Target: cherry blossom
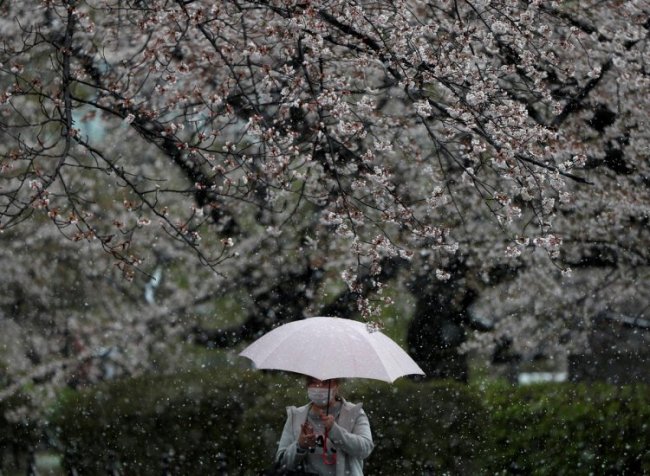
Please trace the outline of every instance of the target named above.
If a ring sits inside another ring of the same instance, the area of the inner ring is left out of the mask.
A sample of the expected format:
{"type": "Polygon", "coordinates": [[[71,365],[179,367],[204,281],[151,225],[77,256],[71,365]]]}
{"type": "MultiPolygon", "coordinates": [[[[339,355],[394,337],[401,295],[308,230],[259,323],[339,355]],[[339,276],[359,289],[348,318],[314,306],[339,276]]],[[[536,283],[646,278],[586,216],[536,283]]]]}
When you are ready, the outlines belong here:
{"type": "Polygon", "coordinates": [[[647,2],[508,2],[501,0],[454,2],[317,0],[304,2],[278,0],[113,2],[106,0],[0,2],[0,24],[4,38],[0,56],[0,229],[7,269],[2,284],[7,292],[1,320],[38,351],[31,365],[16,357],[0,399],[34,378],[57,385],[102,378],[101,366],[112,360],[124,374],[139,373],[170,335],[208,345],[231,346],[276,323],[325,309],[340,311],[351,303],[370,322],[389,301],[379,291],[417,276],[434,278],[435,286],[459,286],[479,296],[473,304],[496,321],[495,331],[475,336],[489,345],[501,333],[527,337],[520,342],[550,342],[549,334],[584,338],[584,324],[599,306],[616,306],[647,284],[649,150],[648,8],[647,2]],[[254,325],[212,334],[192,323],[191,313],[211,313],[206,303],[238,291],[247,295],[243,306],[254,325]],[[56,300],[49,330],[30,339],[28,330],[44,319],[50,298],[56,300]],[[142,289],[159,268],[164,270],[152,304],[142,300],[142,289]],[[87,281],[111,287],[111,293],[96,296],[87,281]],[[330,303],[325,295],[333,289],[349,293],[330,303]],[[494,278],[503,267],[513,270],[509,279],[494,278]],[[502,285],[508,298],[490,300],[502,285]],[[62,272],[69,289],[55,290],[62,272]],[[18,312],[15,301],[34,304],[18,312]],[[89,300],[87,313],[76,300],[89,300]],[[47,260],[48,248],[60,258],[47,260]]]}

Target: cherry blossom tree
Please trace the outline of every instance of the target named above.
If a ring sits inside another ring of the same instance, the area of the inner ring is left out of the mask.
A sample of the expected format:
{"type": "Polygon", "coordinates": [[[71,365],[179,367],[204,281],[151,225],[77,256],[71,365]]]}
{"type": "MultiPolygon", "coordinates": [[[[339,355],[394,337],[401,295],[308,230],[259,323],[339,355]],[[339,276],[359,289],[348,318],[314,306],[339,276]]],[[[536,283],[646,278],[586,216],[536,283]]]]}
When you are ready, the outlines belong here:
{"type": "Polygon", "coordinates": [[[474,341],[489,346],[504,336],[531,350],[540,341],[552,346],[580,341],[589,318],[603,304],[626,299],[621,289],[643,300],[648,278],[648,71],[648,5],[642,1],[583,2],[271,0],[244,1],[32,0],[0,3],[3,37],[0,54],[0,223],[8,272],[3,277],[3,325],[26,338],[31,325],[47,330],[26,346],[33,357],[9,359],[4,396],[35,378],[55,386],[99,378],[98,366],[108,358],[128,375],[152,367],[159,347],[186,339],[211,347],[233,347],[284,321],[318,313],[358,313],[370,322],[391,302],[390,287],[401,282],[417,301],[408,344],[420,362],[431,362],[466,342],[469,327],[483,331],[474,341]],[[243,318],[230,327],[187,319],[223,297],[240,300],[243,318]],[[476,313],[486,313],[493,325],[477,324],[476,313]]]}

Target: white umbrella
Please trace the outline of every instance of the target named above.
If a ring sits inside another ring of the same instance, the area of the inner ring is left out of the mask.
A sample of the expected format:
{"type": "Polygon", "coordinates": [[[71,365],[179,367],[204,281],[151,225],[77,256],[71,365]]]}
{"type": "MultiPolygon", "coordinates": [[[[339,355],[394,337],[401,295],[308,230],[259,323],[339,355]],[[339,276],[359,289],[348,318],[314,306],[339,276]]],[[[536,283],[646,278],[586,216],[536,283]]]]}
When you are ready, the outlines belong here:
{"type": "Polygon", "coordinates": [[[311,376],[321,380],[336,378],[366,378],[392,382],[401,376],[414,374],[425,375],[421,369],[402,348],[384,334],[361,322],[335,317],[313,317],[291,322],[278,327],[256,340],[238,355],[251,359],[258,369],[269,369],[289,371],[311,376]]]}

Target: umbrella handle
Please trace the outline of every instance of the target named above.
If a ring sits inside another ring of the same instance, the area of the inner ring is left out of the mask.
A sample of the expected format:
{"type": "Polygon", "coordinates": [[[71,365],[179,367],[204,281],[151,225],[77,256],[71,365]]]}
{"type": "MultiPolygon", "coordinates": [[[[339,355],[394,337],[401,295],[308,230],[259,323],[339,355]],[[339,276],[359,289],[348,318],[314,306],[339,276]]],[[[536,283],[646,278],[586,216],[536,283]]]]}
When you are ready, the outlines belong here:
{"type": "Polygon", "coordinates": [[[323,449],[322,460],[325,465],[332,465],[336,464],[337,460],[337,454],[335,453],[331,454],[331,455],[327,453],[328,449],[327,448],[327,441],[329,437],[329,430],[326,429],[323,442],[323,449]]]}
{"type": "Polygon", "coordinates": [[[329,415],[330,400],[331,384],[331,378],[328,382],[328,393],[326,411],[326,416],[329,415]]]}
{"type": "MultiPolygon", "coordinates": [[[[331,465],[336,464],[336,454],[330,455],[327,454],[327,441],[329,437],[329,431],[330,430],[326,429],[324,437],[323,446],[323,453],[322,457],[324,465],[331,465]]],[[[328,383],[328,397],[326,409],[326,415],[329,415],[330,400],[331,392],[331,378],[328,383]]]]}

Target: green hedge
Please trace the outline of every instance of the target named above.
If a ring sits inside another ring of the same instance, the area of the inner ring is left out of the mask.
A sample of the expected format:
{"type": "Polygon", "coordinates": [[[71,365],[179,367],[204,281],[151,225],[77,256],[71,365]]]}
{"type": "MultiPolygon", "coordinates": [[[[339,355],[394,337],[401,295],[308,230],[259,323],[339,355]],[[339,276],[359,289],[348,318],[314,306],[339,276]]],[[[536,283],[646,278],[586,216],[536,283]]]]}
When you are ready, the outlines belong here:
{"type": "MultiPolygon", "coordinates": [[[[190,374],[181,376],[142,378],[102,385],[88,391],[68,394],[61,400],[51,419],[50,428],[62,448],[67,448],[66,463],[72,464],[84,474],[101,474],[110,462],[111,454],[118,455],[121,468],[131,474],[160,474],[161,455],[174,449],[174,470],[181,474],[213,474],[218,452],[227,455],[230,474],[251,474],[271,464],[286,415],[285,406],[307,403],[303,379],[249,372],[227,378],[217,374],[190,374]]],[[[376,448],[367,464],[368,474],[414,474],[430,463],[440,469],[467,474],[475,468],[484,445],[477,428],[486,425],[486,414],[476,396],[466,387],[451,383],[417,383],[403,381],[392,386],[378,382],[358,384],[347,382],[343,391],[353,401],[362,401],[371,421],[376,448]]]]}
{"type": "MultiPolygon", "coordinates": [[[[647,387],[616,388],[602,385],[587,386],[568,384],[540,385],[526,387],[492,384],[483,389],[447,382],[414,382],[403,379],[392,385],[370,381],[345,382],[342,393],[351,401],[363,402],[370,419],[376,446],[366,463],[366,475],[418,475],[428,465],[438,474],[573,474],[650,474],[650,394],[647,387]]],[[[161,456],[173,449],[172,468],[175,474],[214,474],[219,452],[226,455],[230,474],[253,474],[272,462],[285,417],[285,406],[306,403],[303,379],[257,372],[202,372],[168,377],[146,377],[102,385],[89,391],[66,394],[51,419],[50,428],[67,452],[66,461],[74,463],[82,474],[103,474],[111,453],[116,454],[125,474],[160,474],[161,456]]]]}
{"type": "Polygon", "coordinates": [[[488,416],[477,395],[466,386],[453,382],[414,382],[407,380],[401,380],[392,385],[370,382],[351,394],[352,400],[364,402],[374,432],[375,450],[367,462],[367,474],[378,475],[421,475],[428,465],[435,474],[478,474],[489,445],[482,432],[477,430],[489,425],[488,416]]]}
{"type": "Polygon", "coordinates": [[[159,475],[166,454],[174,474],[213,474],[219,453],[226,455],[229,467],[236,467],[243,458],[235,438],[245,410],[253,405],[256,393],[262,389],[244,374],[232,379],[222,373],[189,373],[175,376],[145,377],[100,385],[88,391],[67,394],[55,409],[49,426],[61,449],[65,449],[65,464],[75,466],[83,474],[104,474],[112,458],[116,458],[124,474],[159,475]]]}
{"type": "MultiPolygon", "coordinates": [[[[435,382],[419,383],[403,380],[393,385],[377,382],[345,382],[341,390],[343,396],[353,402],[362,402],[370,420],[375,446],[373,453],[366,463],[366,473],[375,475],[420,474],[428,463],[438,470],[449,471],[456,474],[476,474],[481,460],[485,455],[486,444],[477,428],[484,428],[487,423],[487,414],[476,395],[471,393],[466,386],[448,382],[435,382]]],[[[286,379],[284,385],[278,382],[268,385],[268,390],[245,414],[239,437],[241,446],[249,449],[248,467],[259,469],[269,465],[275,454],[278,440],[286,418],[285,406],[307,404],[304,384],[301,380],[294,385],[286,385],[286,379]]]]}
{"type": "Polygon", "coordinates": [[[619,387],[603,384],[570,384],[565,383],[515,387],[493,384],[485,390],[485,405],[491,415],[490,429],[495,447],[485,466],[487,474],[573,475],[616,474],[650,474],[650,390],[647,386],[619,387]]]}

